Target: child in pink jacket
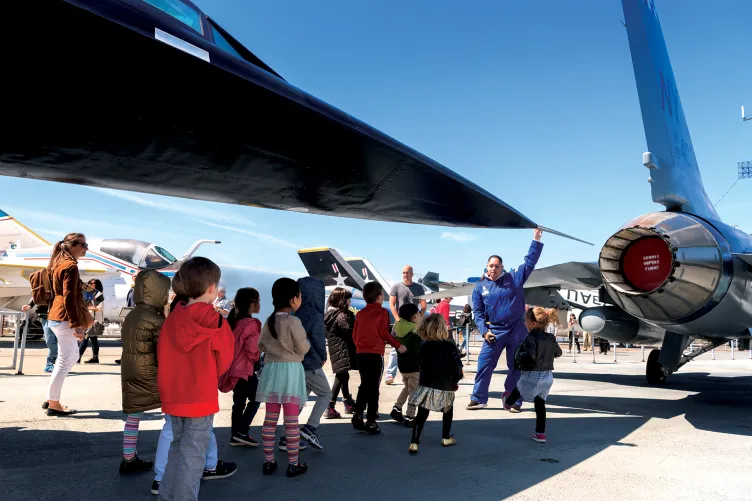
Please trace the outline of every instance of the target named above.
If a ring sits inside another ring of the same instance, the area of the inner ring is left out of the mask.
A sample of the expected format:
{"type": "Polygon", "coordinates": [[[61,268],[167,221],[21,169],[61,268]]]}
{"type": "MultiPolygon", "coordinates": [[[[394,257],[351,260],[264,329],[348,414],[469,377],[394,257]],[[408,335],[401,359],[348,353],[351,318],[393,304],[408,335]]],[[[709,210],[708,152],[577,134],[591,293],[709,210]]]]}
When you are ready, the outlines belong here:
{"type": "Polygon", "coordinates": [[[258,343],[262,325],[260,321],[252,316],[260,311],[260,297],[258,291],[252,288],[244,288],[237,291],[235,298],[235,306],[230,313],[228,321],[235,337],[235,348],[233,362],[228,372],[221,377],[219,384],[219,390],[225,392],[233,391],[232,420],[230,446],[243,446],[258,447],[259,443],[250,435],[249,428],[261,404],[255,400],[258,383],[257,370],[260,358],[258,343]]]}

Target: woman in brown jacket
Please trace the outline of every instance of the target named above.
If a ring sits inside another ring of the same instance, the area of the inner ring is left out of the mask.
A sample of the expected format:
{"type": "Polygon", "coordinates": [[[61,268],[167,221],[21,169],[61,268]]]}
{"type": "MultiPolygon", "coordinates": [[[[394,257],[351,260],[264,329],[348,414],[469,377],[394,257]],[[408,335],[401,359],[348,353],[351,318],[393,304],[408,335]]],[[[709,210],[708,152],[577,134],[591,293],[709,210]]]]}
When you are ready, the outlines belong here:
{"type": "Polygon", "coordinates": [[[169,297],[170,279],[157,271],[150,270],[140,272],[135,279],[134,292],[135,307],[125,318],[122,328],[123,355],[121,361],[122,405],[126,418],[123,443],[123,457],[120,467],[120,474],[150,471],[154,463],[141,460],[137,455],[137,444],[139,425],[144,412],[159,408],[161,404],[157,386],[157,345],[159,333],[165,319],[165,309],[169,297]]]}
{"type": "Polygon", "coordinates": [[[88,247],[85,235],[72,232],[54,246],[48,267],[51,285],[54,293],[54,298],[48,314],[48,324],[58,341],[58,356],[49,382],[47,400],[43,405],[49,416],[65,416],[77,412],[60,405],[60,398],[64,379],[79,358],[77,341],[83,339],[85,330],[93,323],[84,303],[77,261],[85,255],[88,247]]]}

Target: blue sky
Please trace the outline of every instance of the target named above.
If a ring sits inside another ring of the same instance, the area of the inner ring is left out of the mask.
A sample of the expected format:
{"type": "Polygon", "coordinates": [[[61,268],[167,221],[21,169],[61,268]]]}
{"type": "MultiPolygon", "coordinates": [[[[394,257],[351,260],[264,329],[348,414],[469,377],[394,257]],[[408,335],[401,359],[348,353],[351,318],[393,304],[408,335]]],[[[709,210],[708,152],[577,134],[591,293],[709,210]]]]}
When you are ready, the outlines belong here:
{"type": "MultiPolygon", "coordinates": [[[[546,234],[541,266],[572,260],[595,260],[603,242],[626,221],[639,214],[662,209],[651,202],[647,171],[640,162],[646,147],[621,8],[619,0],[507,2],[489,1],[467,2],[413,1],[350,2],[345,0],[254,2],[239,0],[199,0],[197,4],[291,83],[342,109],[429,156],[494,193],[538,223],[596,243],[594,248],[546,234]]],[[[201,253],[219,262],[290,275],[304,271],[295,251],[302,247],[333,246],[347,256],[365,256],[389,279],[398,280],[402,265],[410,262],[418,272],[439,271],[444,279],[461,280],[480,273],[489,254],[500,253],[509,267],[519,264],[528,247],[533,231],[470,230],[341,219],[120,192],[2,177],[3,196],[1,208],[51,239],[70,231],[82,231],[91,237],[134,238],[156,242],[179,256],[199,238],[222,239],[223,245],[204,249],[201,253]]],[[[747,1],[655,0],[705,185],[712,201],[719,199],[737,178],[736,162],[752,159],[752,123],[741,123],[739,106],[746,103],[752,112],[752,67],[749,63],[749,28],[752,17],[752,3],[747,1]]],[[[752,232],[752,180],[741,181],[717,208],[725,221],[752,232]]]]}

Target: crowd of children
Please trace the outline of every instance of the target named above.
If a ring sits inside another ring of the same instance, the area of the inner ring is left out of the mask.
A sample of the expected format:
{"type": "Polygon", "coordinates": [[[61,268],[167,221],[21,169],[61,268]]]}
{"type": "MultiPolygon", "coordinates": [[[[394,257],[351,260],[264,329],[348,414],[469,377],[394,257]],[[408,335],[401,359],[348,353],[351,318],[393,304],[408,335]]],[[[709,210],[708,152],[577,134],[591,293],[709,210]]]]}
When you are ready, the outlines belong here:
{"type": "MultiPolygon", "coordinates": [[[[279,414],[284,416],[284,433],[278,447],[287,452],[287,477],[305,474],[309,467],[299,461],[299,450],[307,444],[323,449],[316,432],[321,417],[340,418],[335,406],[341,391],[345,412],[351,415],[352,428],[371,434],[381,433],[378,424],[379,389],[384,366],[385,345],[396,348],[404,386],[389,416],[413,430],[408,451],[417,454],[424,425],[431,411],[443,413],[442,447],[457,444],[451,433],[455,392],[463,375],[459,350],[449,336],[446,322],[439,313],[422,318],[416,304],[402,304],[392,336],[387,310],[382,307],[384,289],[376,282],[367,283],[362,292],[367,305],[355,316],[350,310],[350,294],[338,287],[329,295],[328,308],[324,312],[324,285],[313,277],[277,280],[272,287],[273,312],[264,323],[252,316],[260,311],[260,294],[253,288],[238,289],[232,310],[226,319],[213,308],[220,281],[220,268],[207,258],[196,257],[185,262],[172,280],[155,271],[139,272],[134,289],[135,308],[124,321],[122,369],[123,410],[126,414],[121,474],[155,470],[152,492],[165,501],[197,499],[201,480],[227,477],[235,473],[237,465],[219,460],[212,419],[219,410],[218,391],[233,392],[232,422],[229,445],[255,447],[259,445],[248,430],[262,402],[266,405],[261,437],[264,453],[263,474],[273,474],[277,468],[274,452],[279,414]],[[158,442],[156,465],[137,457],[138,426],[144,412],[161,407],[166,420],[158,442]],[[308,423],[301,427],[297,419],[311,391],[317,396],[308,423]],[[356,400],[350,392],[349,373],[357,369],[361,378],[356,400]],[[335,378],[331,389],[323,371],[328,351],[335,378]],[[175,296],[170,303],[170,286],[175,296]]],[[[506,401],[526,400],[534,402],[536,413],[535,441],[545,441],[545,401],[552,383],[553,358],[562,354],[554,337],[543,332],[552,315],[539,307],[527,310],[525,320],[530,334],[516,355],[522,374],[517,388],[506,401]]]]}

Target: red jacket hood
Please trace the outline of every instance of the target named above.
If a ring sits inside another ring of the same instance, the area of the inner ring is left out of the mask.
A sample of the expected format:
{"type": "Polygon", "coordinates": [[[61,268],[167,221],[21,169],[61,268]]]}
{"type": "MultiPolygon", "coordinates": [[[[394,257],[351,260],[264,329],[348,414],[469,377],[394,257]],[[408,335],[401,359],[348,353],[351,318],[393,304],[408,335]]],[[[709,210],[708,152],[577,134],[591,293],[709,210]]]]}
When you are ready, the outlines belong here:
{"type": "Polygon", "coordinates": [[[205,303],[195,303],[187,306],[181,303],[176,306],[173,312],[169,315],[175,325],[175,346],[185,354],[199,344],[213,337],[221,330],[221,326],[225,321],[220,314],[215,311],[212,305],[205,303]]]}

